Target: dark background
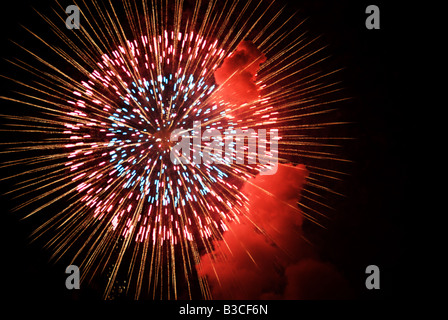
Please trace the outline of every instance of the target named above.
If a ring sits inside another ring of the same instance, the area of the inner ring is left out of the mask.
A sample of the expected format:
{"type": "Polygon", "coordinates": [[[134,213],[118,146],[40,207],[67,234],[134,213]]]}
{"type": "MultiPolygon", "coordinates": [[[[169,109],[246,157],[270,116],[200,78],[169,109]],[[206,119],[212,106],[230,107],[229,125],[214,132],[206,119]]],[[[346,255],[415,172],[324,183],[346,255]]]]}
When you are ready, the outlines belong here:
{"type": "MultiPolygon", "coordinates": [[[[339,269],[350,283],[356,299],[389,299],[396,300],[412,294],[412,289],[406,286],[404,255],[406,245],[404,234],[410,214],[410,206],[404,200],[407,185],[411,182],[408,175],[410,169],[405,160],[404,153],[410,144],[408,136],[411,126],[410,120],[412,112],[398,101],[404,76],[401,72],[403,36],[402,12],[399,5],[384,1],[316,1],[296,1],[290,4],[290,9],[299,9],[302,15],[310,17],[308,28],[313,34],[322,34],[322,41],[329,45],[328,51],[332,56],[329,61],[335,68],[344,67],[342,80],[348,94],[353,98],[347,103],[346,116],[355,123],[348,132],[357,139],[346,152],[346,156],[354,161],[344,192],[347,197],[337,204],[337,213],[329,228],[322,236],[322,255],[339,269]],[[364,285],[366,265],[377,264],[381,271],[381,290],[367,290],[364,285]],[[365,26],[365,8],[370,4],[376,4],[381,10],[381,30],[367,30],[365,26]]],[[[48,262],[51,253],[34,244],[30,244],[27,238],[32,229],[30,222],[18,220],[11,210],[11,196],[1,196],[0,216],[2,293],[10,298],[22,300],[41,300],[100,299],[102,294],[93,288],[83,288],[77,291],[68,291],[65,287],[65,261],[54,264],[48,262]]],[[[26,33],[19,25],[24,24],[41,36],[48,32],[45,25],[31,7],[45,12],[53,2],[39,1],[13,1],[1,10],[1,58],[10,58],[20,54],[21,50],[11,43],[9,39],[22,43],[27,48],[35,44],[20,42],[26,33]]],[[[16,75],[17,70],[2,60],[0,75],[16,75]]],[[[1,95],[8,95],[8,82],[2,81],[1,95]]],[[[7,183],[1,182],[2,191],[8,189],[7,183]]],[[[0,102],[2,110],[11,104],[0,102]]],[[[8,134],[2,132],[2,141],[7,140],[8,134]]]]}

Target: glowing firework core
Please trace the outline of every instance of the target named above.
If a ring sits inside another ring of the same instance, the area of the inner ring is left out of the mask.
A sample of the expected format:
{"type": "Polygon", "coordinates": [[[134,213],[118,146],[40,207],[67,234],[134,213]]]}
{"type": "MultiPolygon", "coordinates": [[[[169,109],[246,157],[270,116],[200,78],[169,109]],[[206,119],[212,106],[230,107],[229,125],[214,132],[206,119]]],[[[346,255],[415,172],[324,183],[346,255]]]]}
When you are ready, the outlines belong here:
{"type": "Polygon", "coordinates": [[[233,166],[221,167],[206,164],[195,164],[195,156],[189,164],[174,165],[170,159],[170,152],[173,146],[170,137],[172,130],[190,128],[193,122],[199,120],[206,129],[234,128],[236,124],[228,113],[229,104],[222,100],[216,101],[213,95],[215,87],[213,72],[224,57],[224,49],[217,49],[217,41],[210,43],[199,35],[179,33],[176,38],[174,33],[165,31],[163,35],[150,39],[143,35],[140,40],[127,41],[127,47],[113,51],[111,56],[104,54],[98,65],[99,69],[92,72],[88,81],[83,83],[85,92],[73,92],[80,99],[68,102],[75,108],[69,114],[77,123],[66,123],[71,139],[79,142],[65,146],[72,150],[67,166],[81,173],[72,179],[78,182],[77,191],[83,194],[82,200],[87,206],[92,207],[96,218],[110,221],[112,228],[123,236],[134,234],[136,241],[142,242],[150,239],[154,242],[169,240],[175,244],[181,239],[193,240],[194,236],[209,237],[227,230],[226,221],[236,220],[245,199],[236,191],[238,187],[229,179],[230,174],[245,179],[251,177],[247,170],[233,166]],[[84,155],[92,155],[86,162],[84,155]]]}

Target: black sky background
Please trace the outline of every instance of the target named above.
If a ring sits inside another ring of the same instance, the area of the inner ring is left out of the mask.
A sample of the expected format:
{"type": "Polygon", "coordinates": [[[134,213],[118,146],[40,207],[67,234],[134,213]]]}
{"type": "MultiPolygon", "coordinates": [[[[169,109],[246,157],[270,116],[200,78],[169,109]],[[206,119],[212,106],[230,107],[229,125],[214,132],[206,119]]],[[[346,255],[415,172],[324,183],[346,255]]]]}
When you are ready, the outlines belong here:
{"type": "MultiPolygon", "coordinates": [[[[410,294],[403,273],[405,243],[404,239],[407,205],[404,200],[408,169],[402,156],[409,142],[405,138],[410,129],[408,111],[397,100],[404,77],[400,70],[401,35],[403,31],[400,22],[400,6],[389,1],[318,1],[295,1],[290,7],[300,9],[303,16],[310,16],[308,28],[313,34],[323,34],[322,41],[329,44],[328,52],[332,55],[329,63],[337,67],[344,66],[342,81],[348,93],[353,99],[346,104],[345,115],[357,124],[350,127],[349,133],[358,139],[347,152],[347,157],[354,161],[351,176],[347,178],[345,199],[337,204],[337,214],[328,231],[321,236],[322,256],[339,269],[350,283],[356,299],[398,299],[410,294]],[[365,288],[365,267],[370,264],[379,265],[381,272],[381,289],[372,291],[365,288]],[[366,30],[364,23],[367,16],[364,11],[368,4],[378,5],[381,11],[381,30],[366,30]]],[[[2,293],[12,299],[27,300],[42,299],[48,301],[78,299],[101,299],[101,293],[94,288],[84,288],[78,291],[68,291],[65,287],[64,260],[57,264],[47,263],[51,253],[43,250],[37,244],[29,244],[27,237],[32,228],[30,222],[18,220],[11,211],[10,196],[2,196],[1,200],[0,215],[2,293]]],[[[44,35],[48,31],[30,6],[36,7],[40,11],[49,10],[44,1],[36,2],[30,1],[12,1],[1,11],[0,48],[2,58],[12,58],[21,52],[8,39],[20,41],[25,33],[20,27],[20,22],[35,29],[36,33],[44,35]]],[[[15,75],[17,71],[2,60],[0,74],[15,75]]],[[[8,95],[8,83],[2,80],[1,95],[8,95]]],[[[8,190],[7,184],[1,183],[1,189],[8,190]]],[[[0,101],[1,109],[9,104],[0,101]]],[[[2,141],[7,140],[7,134],[3,133],[2,141]]]]}

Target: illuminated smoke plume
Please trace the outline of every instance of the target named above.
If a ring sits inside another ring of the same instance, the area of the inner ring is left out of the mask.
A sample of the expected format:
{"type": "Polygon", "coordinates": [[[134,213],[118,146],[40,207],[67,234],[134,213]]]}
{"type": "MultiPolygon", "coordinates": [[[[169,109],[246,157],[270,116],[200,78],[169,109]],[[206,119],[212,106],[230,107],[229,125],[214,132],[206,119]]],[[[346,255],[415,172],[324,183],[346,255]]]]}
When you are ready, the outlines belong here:
{"type": "Polygon", "coordinates": [[[258,87],[256,83],[256,74],[261,64],[266,61],[266,57],[255,46],[251,41],[241,41],[231,56],[226,57],[220,68],[217,69],[214,73],[216,83],[221,86],[220,90],[223,100],[224,100],[230,103],[239,104],[248,103],[256,100],[259,98],[258,87]]]}
{"type": "Polygon", "coordinates": [[[297,206],[298,201],[308,173],[304,165],[280,165],[276,174],[267,176],[258,176],[247,181],[242,191],[248,197],[249,207],[248,220],[240,224],[234,224],[224,235],[223,240],[214,242],[215,250],[203,256],[197,270],[200,274],[207,277],[214,299],[336,299],[349,297],[350,290],[345,280],[333,265],[320,261],[317,252],[303,237],[303,217],[297,206]]]}

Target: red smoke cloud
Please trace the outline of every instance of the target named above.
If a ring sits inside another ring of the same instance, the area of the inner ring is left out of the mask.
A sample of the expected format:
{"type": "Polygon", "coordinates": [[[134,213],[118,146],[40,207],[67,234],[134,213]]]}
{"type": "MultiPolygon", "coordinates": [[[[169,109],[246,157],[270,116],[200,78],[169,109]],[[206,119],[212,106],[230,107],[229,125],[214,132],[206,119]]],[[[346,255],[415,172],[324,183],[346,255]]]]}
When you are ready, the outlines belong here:
{"type": "Polygon", "coordinates": [[[257,176],[246,183],[241,191],[249,198],[249,210],[248,219],[240,224],[233,224],[220,241],[216,241],[214,251],[201,257],[201,262],[197,267],[199,275],[207,277],[214,299],[336,299],[349,297],[349,290],[346,282],[333,265],[320,261],[315,250],[303,237],[302,223],[304,218],[296,205],[308,173],[305,166],[279,165],[277,173],[273,175],[257,176]]]}
{"type": "MultiPolygon", "coordinates": [[[[230,230],[224,233],[222,240],[214,242],[214,251],[203,256],[197,266],[198,274],[207,278],[214,299],[332,299],[348,297],[349,291],[346,282],[333,265],[320,261],[314,248],[304,239],[302,230],[303,216],[297,204],[308,173],[304,165],[279,165],[275,175],[259,175],[247,181],[241,191],[247,196],[249,203],[247,219],[243,217],[241,223],[234,223],[229,226],[230,230]]],[[[216,83],[220,85],[215,98],[239,106],[255,101],[259,95],[256,83],[256,74],[260,65],[267,59],[251,42],[245,41],[240,43],[234,53],[224,60],[223,64],[214,73],[216,83]]]]}
{"type": "Polygon", "coordinates": [[[250,41],[241,41],[231,56],[226,58],[221,66],[214,73],[215,80],[220,89],[216,92],[217,96],[227,102],[240,105],[244,103],[248,103],[258,99],[258,89],[255,82],[256,74],[261,64],[267,60],[263,53],[256,48],[250,41]]]}

